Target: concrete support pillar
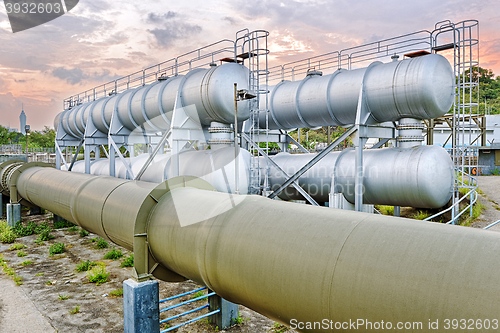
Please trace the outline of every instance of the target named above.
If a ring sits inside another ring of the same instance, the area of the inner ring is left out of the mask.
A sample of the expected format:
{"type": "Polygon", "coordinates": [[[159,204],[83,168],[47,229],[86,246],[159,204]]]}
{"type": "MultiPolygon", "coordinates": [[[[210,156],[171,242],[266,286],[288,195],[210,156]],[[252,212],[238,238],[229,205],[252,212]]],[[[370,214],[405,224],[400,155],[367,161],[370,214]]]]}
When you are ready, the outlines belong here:
{"type": "Polygon", "coordinates": [[[239,306],[224,299],[217,295],[209,297],[209,312],[214,311],[220,308],[221,311],[209,317],[210,322],[216,326],[219,330],[223,330],[233,325],[236,321],[239,315],[239,306]]]}
{"type": "Polygon", "coordinates": [[[123,303],[124,325],[124,333],[157,333],[160,331],[159,320],[159,285],[157,281],[150,280],[140,283],[132,279],[129,279],[123,282],[123,303]]]}
{"type": "Polygon", "coordinates": [[[397,217],[400,217],[400,210],[401,212],[400,208],[402,207],[398,206],[394,206],[394,208],[393,215],[397,217]]]}
{"type": "Polygon", "coordinates": [[[16,223],[20,221],[21,221],[21,205],[16,203],[10,203],[6,205],[7,207],[7,222],[10,227],[15,227],[16,223]]]}

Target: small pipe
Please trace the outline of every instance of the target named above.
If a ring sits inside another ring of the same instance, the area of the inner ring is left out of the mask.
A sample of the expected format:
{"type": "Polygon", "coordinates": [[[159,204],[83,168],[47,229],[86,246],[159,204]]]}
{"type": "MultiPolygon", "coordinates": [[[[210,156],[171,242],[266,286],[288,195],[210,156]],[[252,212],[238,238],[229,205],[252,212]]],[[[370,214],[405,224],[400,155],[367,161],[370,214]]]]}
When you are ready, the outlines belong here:
{"type": "Polygon", "coordinates": [[[485,230],[490,228],[499,223],[500,223],[500,220],[497,221],[491,224],[484,228],[483,229],[485,230]]]}

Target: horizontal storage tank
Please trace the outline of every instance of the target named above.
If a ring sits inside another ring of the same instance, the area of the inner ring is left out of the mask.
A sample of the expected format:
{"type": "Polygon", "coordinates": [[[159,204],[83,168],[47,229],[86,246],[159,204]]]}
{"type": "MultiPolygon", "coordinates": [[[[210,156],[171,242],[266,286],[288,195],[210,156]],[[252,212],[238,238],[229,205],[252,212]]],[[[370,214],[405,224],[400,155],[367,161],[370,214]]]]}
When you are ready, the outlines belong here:
{"type": "MultiPolygon", "coordinates": [[[[248,83],[249,73],[247,68],[239,64],[233,63],[228,63],[208,69],[195,69],[189,72],[184,76],[176,76],[160,80],[154,83],[90,102],[81,104],[58,114],[55,119],[54,124],[57,131],[60,121],[66,132],[78,138],[83,138],[89,117],[99,131],[108,133],[112,115],[115,110],[118,118],[123,125],[132,132],[135,128],[143,126],[146,130],[155,132],[168,130],[177,95],[180,89],[181,105],[185,107],[195,105],[197,115],[193,115],[193,109],[189,108],[185,111],[191,116],[198,117],[201,123],[208,126],[213,121],[228,124],[234,123],[234,83],[238,84],[238,89],[248,89],[248,83]]],[[[249,118],[248,100],[238,101],[238,120],[243,121],[249,118]]]]}
{"type": "MultiPolygon", "coordinates": [[[[207,181],[219,192],[234,193],[236,187],[235,182],[235,151],[234,147],[227,147],[216,150],[186,151],[179,154],[179,174],[185,176],[193,176],[201,178],[207,181]]],[[[156,183],[160,183],[173,177],[171,170],[171,164],[172,162],[170,154],[156,155],[151,164],[140,179],[142,181],[156,183]]],[[[247,150],[239,149],[238,159],[239,163],[239,181],[238,185],[240,194],[247,194],[249,187],[249,176],[250,154],[247,150]]],[[[91,174],[109,176],[109,159],[99,159],[91,163],[91,174]]],[[[142,154],[131,159],[127,158],[127,163],[131,163],[132,172],[137,175],[142,168],[149,156],[148,154],[142,154]]],[[[126,179],[127,177],[127,168],[118,157],[115,161],[115,171],[116,177],[126,179]]],[[[77,161],[72,169],[73,172],[84,173],[85,169],[84,161],[77,161]]]]}
{"type": "MultiPolygon", "coordinates": [[[[425,56],[387,63],[375,63],[366,68],[353,70],[340,70],[330,75],[310,75],[300,81],[284,81],[269,90],[269,129],[311,128],[331,125],[344,126],[354,124],[360,90],[363,81],[366,103],[371,114],[369,123],[378,123],[398,120],[402,118],[429,119],[439,117],[448,112],[453,103],[455,78],[450,64],[443,56],[433,54],[425,56]]],[[[260,128],[266,128],[265,113],[260,113],[260,128]]]]}
{"type": "MultiPolygon", "coordinates": [[[[367,150],[363,152],[364,187],[363,204],[378,204],[424,208],[439,208],[444,206],[451,198],[454,183],[453,172],[453,165],[449,155],[443,148],[436,146],[420,146],[411,148],[390,148],[367,150]]],[[[299,183],[317,202],[328,202],[333,177],[336,192],[343,193],[348,202],[355,203],[355,151],[350,149],[339,152],[334,152],[329,154],[299,178],[299,183]]],[[[317,154],[297,154],[281,153],[272,158],[280,167],[291,176],[313,158],[317,154]]],[[[287,180],[280,171],[271,165],[269,181],[271,189],[275,190],[287,180]]],[[[282,200],[304,200],[302,196],[291,186],[283,191],[279,196],[282,200]]]]}

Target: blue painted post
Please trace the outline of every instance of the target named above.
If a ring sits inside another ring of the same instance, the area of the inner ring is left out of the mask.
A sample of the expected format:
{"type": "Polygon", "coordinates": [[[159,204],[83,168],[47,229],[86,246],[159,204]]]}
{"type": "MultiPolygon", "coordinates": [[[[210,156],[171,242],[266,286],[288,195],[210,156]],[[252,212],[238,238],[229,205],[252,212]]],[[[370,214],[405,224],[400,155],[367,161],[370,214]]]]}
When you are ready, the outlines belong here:
{"type": "Polygon", "coordinates": [[[124,333],[157,333],[160,331],[159,318],[159,285],[157,281],[150,280],[143,282],[138,282],[133,279],[129,279],[123,282],[123,303],[124,325],[124,333]]]}
{"type": "Polygon", "coordinates": [[[7,222],[10,227],[15,227],[16,223],[20,221],[21,221],[21,205],[16,203],[10,203],[5,206],[7,206],[6,211],[7,209],[7,222]]]}
{"type": "Polygon", "coordinates": [[[235,324],[236,320],[239,316],[239,305],[230,302],[217,295],[209,297],[209,312],[214,311],[220,308],[221,311],[209,317],[211,323],[215,325],[219,330],[223,330],[235,324]]]}

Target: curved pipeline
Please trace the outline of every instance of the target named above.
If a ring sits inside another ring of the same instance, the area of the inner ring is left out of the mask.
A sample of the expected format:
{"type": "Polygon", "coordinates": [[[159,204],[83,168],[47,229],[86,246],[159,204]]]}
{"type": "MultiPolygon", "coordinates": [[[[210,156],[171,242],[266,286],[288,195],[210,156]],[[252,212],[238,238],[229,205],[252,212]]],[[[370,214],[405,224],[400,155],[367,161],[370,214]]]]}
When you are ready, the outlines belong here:
{"type": "MultiPolygon", "coordinates": [[[[500,250],[500,235],[494,232],[391,217],[281,202],[257,196],[236,196],[189,187],[189,182],[181,177],[166,183],[183,182],[185,187],[175,188],[155,199],[156,205],[148,212],[141,210],[143,200],[147,200],[153,184],[34,167],[24,171],[17,180],[17,186],[22,197],[121,245],[129,248],[134,235],[133,220],[142,220],[147,226],[147,240],[152,257],[164,268],[208,287],[227,300],[244,305],[274,320],[288,325],[292,322],[347,322],[359,319],[372,322],[422,322],[424,332],[431,321],[459,318],[500,318],[499,286],[495,279],[500,273],[498,254],[500,250]]],[[[320,332],[325,330],[317,328],[297,330],[303,332],[320,332]]]]}
{"type": "MultiPolygon", "coordinates": [[[[89,118],[98,130],[108,134],[112,116],[115,111],[118,118],[125,128],[131,131],[139,127],[155,132],[168,130],[177,96],[179,96],[182,106],[195,105],[198,118],[203,125],[210,125],[212,121],[228,124],[234,123],[234,83],[238,84],[238,89],[248,89],[248,69],[240,64],[229,63],[207,69],[195,69],[189,72],[184,76],[175,76],[114,95],[78,105],[59,113],[54,120],[56,131],[60,123],[67,133],[77,138],[83,138],[89,118]]],[[[249,112],[248,101],[239,101],[238,106],[238,120],[243,121],[249,118],[249,112]]]]}
{"type": "MultiPolygon", "coordinates": [[[[366,104],[370,115],[369,123],[379,123],[398,120],[402,118],[429,119],[439,117],[448,112],[453,103],[455,78],[451,66],[443,56],[433,54],[425,56],[387,63],[374,63],[367,68],[352,70],[340,70],[328,76],[311,75],[300,81],[284,81],[270,89],[268,122],[270,129],[310,128],[330,125],[343,126],[354,124],[360,90],[363,83],[366,104]]],[[[266,115],[263,111],[260,115],[260,128],[266,128],[266,115]]]]}

